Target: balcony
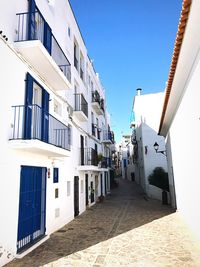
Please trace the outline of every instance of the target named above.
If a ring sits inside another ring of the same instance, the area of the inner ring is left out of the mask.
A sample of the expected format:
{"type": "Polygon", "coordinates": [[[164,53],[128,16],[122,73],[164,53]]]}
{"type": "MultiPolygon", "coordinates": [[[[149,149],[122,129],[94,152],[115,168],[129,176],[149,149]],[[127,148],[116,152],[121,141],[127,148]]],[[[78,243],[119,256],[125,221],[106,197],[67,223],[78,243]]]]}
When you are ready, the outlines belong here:
{"type": "Polygon", "coordinates": [[[12,131],[9,143],[12,148],[25,150],[31,152],[43,154],[48,156],[57,157],[65,157],[70,155],[71,132],[71,128],[67,126],[42,109],[42,108],[37,105],[19,105],[12,107],[13,115],[12,127],[12,131]]]}
{"type": "Polygon", "coordinates": [[[75,106],[73,114],[74,114],[74,115],[79,121],[84,122],[88,120],[88,104],[83,95],[84,94],[77,94],[73,95],[75,96],[75,106]]]}
{"type": "Polygon", "coordinates": [[[17,15],[18,19],[17,34],[17,38],[15,44],[16,49],[52,87],[56,90],[63,90],[71,88],[71,66],[69,61],[65,55],[57,41],[52,33],[51,29],[39,11],[38,9],[36,12],[18,13],[17,15]]]}
{"type": "Polygon", "coordinates": [[[111,167],[111,158],[109,157],[103,157],[103,159],[101,161],[101,168],[106,168],[111,167]]]}
{"type": "Polygon", "coordinates": [[[102,138],[102,143],[109,144],[113,144],[114,142],[114,133],[111,131],[103,131],[102,138]]]}
{"type": "Polygon", "coordinates": [[[103,115],[104,113],[104,103],[103,99],[101,99],[99,94],[97,90],[96,90],[92,92],[92,107],[98,115],[103,115]]]}
{"type": "Polygon", "coordinates": [[[98,166],[98,155],[96,150],[92,148],[85,148],[80,150],[80,165],[78,166],[78,170],[81,171],[100,171],[100,168],[98,166]]]}

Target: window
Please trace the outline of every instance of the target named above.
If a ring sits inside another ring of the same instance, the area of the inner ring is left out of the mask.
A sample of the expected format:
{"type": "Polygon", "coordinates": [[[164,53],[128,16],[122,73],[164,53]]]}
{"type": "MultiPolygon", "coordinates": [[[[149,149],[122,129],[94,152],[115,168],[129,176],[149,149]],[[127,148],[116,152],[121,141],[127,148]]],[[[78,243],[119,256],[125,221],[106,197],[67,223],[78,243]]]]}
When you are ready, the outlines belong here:
{"type": "Polygon", "coordinates": [[[57,168],[53,168],[53,183],[58,183],[59,177],[59,169],[57,168]]]}
{"type": "Polygon", "coordinates": [[[78,49],[76,43],[74,43],[74,66],[78,71],[78,58],[77,60],[78,56],[78,49]]]}
{"type": "Polygon", "coordinates": [[[82,53],[80,55],[80,76],[83,81],[84,81],[84,59],[82,53]]]}
{"type": "Polygon", "coordinates": [[[55,190],[55,198],[58,198],[59,196],[59,191],[57,187],[55,190]]]}
{"type": "Polygon", "coordinates": [[[67,196],[70,196],[71,192],[71,185],[70,181],[67,181],[67,196]]]}

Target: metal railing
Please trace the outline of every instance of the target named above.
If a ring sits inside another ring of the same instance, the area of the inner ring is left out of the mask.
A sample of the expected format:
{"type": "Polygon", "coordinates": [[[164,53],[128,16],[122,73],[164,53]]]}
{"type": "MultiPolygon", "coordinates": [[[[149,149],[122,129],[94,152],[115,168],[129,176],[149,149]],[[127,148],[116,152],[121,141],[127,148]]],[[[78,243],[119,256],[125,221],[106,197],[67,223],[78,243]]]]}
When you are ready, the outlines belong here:
{"type": "Polygon", "coordinates": [[[96,150],[92,148],[83,148],[85,149],[81,149],[81,157],[82,157],[81,161],[81,165],[89,165],[98,166],[98,155],[96,150]]]}
{"type": "Polygon", "coordinates": [[[111,158],[109,157],[103,157],[103,159],[101,161],[101,166],[102,168],[106,168],[111,167],[111,158]]]}
{"type": "Polygon", "coordinates": [[[40,40],[61,70],[69,81],[71,82],[71,66],[69,61],[65,55],[62,49],[58,43],[56,39],[50,30],[46,31],[48,27],[50,29],[47,23],[39,11],[37,11],[32,13],[28,12],[20,13],[17,14],[18,20],[17,34],[17,38],[16,42],[35,40],[40,40]],[[48,38],[50,41],[47,43],[45,40],[48,38]]]}
{"type": "Polygon", "coordinates": [[[100,106],[100,99],[101,101],[100,96],[97,90],[94,91],[92,91],[92,102],[98,102],[100,106]]]}
{"type": "Polygon", "coordinates": [[[12,132],[10,140],[20,140],[18,139],[25,140],[36,139],[56,146],[70,151],[71,139],[71,128],[67,126],[45,111],[37,105],[18,105],[16,106],[12,106],[13,112],[12,132]]]}
{"type": "Polygon", "coordinates": [[[110,140],[113,144],[114,140],[114,133],[111,131],[104,130],[102,136],[102,140],[105,141],[110,140]]]}
{"type": "Polygon", "coordinates": [[[100,107],[103,111],[104,112],[105,111],[104,106],[104,99],[101,99],[100,102],[100,107]]]}
{"type": "Polygon", "coordinates": [[[88,118],[88,104],[83,95],[84,94],[75,94],[75,107],[74,111],[82,111],[88,118]]]}

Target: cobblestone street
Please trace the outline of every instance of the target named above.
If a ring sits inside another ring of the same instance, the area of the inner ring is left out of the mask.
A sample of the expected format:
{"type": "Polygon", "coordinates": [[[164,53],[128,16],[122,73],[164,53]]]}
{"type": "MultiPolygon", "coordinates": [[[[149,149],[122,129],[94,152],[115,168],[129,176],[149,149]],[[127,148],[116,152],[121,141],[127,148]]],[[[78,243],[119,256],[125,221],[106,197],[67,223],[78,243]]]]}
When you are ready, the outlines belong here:
{"type": "Polygon", "coordinates": [[[136,183],[127,181],[120,180],[120,184],[118,188],[113,190],[109,196],[101,203],[97,204],[55,233],[51,235],[51,238],[21,260],[16,260],[5,266],[10,267],[34,267],[38,266],[59,267],[87,267],[91,266],[96,267],[104,266],[109,267],[125,266],[142,267],[173,266],[188,267],[196,267],[200,266],[200,250],[199,243],[193,239],[177,212],[173,213],[169,206],[163,206],[159,201],[149,200],[148,201],[136,183]]]}

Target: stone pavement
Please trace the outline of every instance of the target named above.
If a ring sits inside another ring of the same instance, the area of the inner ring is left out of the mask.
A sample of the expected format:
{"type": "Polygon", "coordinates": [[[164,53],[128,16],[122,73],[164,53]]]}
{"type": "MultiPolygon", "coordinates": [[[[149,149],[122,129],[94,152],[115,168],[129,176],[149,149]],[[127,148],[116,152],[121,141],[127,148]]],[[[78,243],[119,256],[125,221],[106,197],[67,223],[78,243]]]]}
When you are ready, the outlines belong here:
{"type": "Polygon", "coordinates": [[[120,184],[118,188],[113,190],[103,203],[98,203],[58,231],[51,235],[51,238],[21,260],[15,260],[5,267],[37,267],[41,266],[50,267],[116,267],[120,266],[141,267],[200,267],[200,247],[198,242],[193,237],[177,212],[173,213],[169,206],[163,206],[159,201],[146,199],[139,186],[135,182],[124,181],[120,180],[120,184]]]}

